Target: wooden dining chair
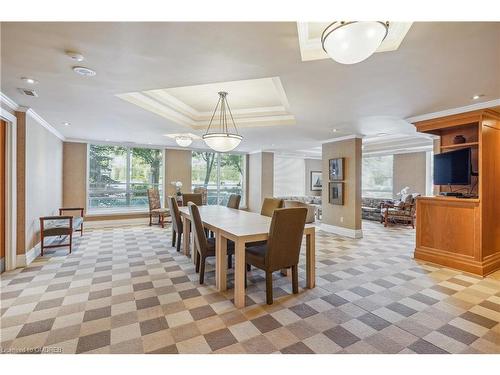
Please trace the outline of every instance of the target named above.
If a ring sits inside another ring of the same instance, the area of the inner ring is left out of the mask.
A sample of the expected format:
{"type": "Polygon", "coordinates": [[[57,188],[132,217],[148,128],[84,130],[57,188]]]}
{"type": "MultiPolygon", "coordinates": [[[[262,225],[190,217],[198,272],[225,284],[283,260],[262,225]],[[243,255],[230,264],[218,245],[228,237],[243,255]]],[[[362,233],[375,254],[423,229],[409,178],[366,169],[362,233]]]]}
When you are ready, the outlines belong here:
{"type": "Polygon", "coordinates": [[[241,199],[241,195],[235,194],[231,194],[229,197],[227,205],[227,207],[235,209],[239,209],[239,207],[241,199]]]}
{"type": "MultiPolygon", "coordinates": [[[[200,285],[204,283],[204,276],[205,272],[206,258],[215,256],[216,244],[216,238],[207,238],[198,208],[198,206],[192,202],[189,202],[188,204],[192,225],[192,229],[194,240],[195,255],[196,265],[196,272],[200,272],[199,281],[200,285]]],[[[228,259],[228,268],[230,268],[232,264],[232,256],[234,253],[234,242],[228,241],[227,247],[228,259]]]]}
{"type": "Polygon", "coordinates": [[[172,196],[167,197],[167,202],[169,207],[170,213],[172,220],[172,246],[176,246],[177,252],[180,252],[181,238],[183,231],[183,226],[178,206],[176,197],[172,196]]]}
{"type": "Polygon", "coordinates": [[[208,203],[208,190],[205,186],[201,186],[193,189],[193,193],[200,194],[202,195],[202,205],[207,205],[208,203]]]}
{"type": "Polygon", "coordinates": [[[262,205],[261,211],[261,215],[272,217],[275,209],[282,208],[283,206],[283,201],[282,199],[274,198],[265,198],[262,205]]]}
{"type": "Polygon", "coordinates": [[[159,190],[157,189],[148,189],[147,191],[149,207],[149,226],[153,225],[152,224],[152,220],[153,216],[158,216],[158,223],[164,228],[164,220],[165,216],[168,212],[167,208],[162,208],[161,205],[159,190]]]}
{"type": "Polygon", "coordinates": [[[198,206],[199,206],[203,205],[203,201],[202,194],[198,193],[184,193],[182,194],[183,204],[185,206],[187,206],[190,201],[198,206]]]}
{"type": "Polygon", "coordinates": [[[273,304],[272,277],[272,273],[279,270],[290,268],[292,269],[292,288],[294,294],[298,293],[298,264],[301,245],[307,213],[307,208],[282,208],[274,210],[270,227],[268,241],[260,245],[246,247],[245,259],[246,263],[254,266],[265,271],[266,279],[266,300],[267,304],[273,304]]]}

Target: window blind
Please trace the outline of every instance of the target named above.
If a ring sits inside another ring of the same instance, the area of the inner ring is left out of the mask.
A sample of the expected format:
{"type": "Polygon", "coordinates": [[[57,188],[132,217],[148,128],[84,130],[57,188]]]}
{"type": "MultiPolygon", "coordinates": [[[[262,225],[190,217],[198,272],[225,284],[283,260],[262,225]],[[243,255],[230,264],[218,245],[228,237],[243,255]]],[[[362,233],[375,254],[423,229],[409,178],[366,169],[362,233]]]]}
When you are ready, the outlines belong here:
{"type": "Polygon", "coordinates": [[[289,196],[305,196],[305,160],[302,158],[277,156],[276,154],[274,157],[274,197],[289,196]]]}

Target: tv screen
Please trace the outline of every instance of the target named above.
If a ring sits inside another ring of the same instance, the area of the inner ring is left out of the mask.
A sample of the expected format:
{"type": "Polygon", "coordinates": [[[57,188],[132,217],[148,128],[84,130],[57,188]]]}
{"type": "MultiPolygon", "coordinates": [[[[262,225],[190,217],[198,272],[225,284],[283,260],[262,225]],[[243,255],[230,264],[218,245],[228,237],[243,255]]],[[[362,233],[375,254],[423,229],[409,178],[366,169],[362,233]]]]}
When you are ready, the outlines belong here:
{"type": "Polygon", "coordinates": [[[468,148],[458,150],[434,155],[434,185],[469,185],[471,178],[471,149],[468,148]]]}

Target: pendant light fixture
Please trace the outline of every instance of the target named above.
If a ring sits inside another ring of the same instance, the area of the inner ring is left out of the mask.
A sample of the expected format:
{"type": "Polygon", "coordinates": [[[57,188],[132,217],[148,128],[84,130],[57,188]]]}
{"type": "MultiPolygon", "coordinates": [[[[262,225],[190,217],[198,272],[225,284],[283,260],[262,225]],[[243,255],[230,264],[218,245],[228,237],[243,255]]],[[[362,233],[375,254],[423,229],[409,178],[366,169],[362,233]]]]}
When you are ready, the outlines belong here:
{"type": "Polygon", "coordinates": [[[380,46],[387,35],[389,27],[389,22],[373,21],[341,21],[332,23],[322,32],[321,41],[323,50],[334,60],[343,64],[353,64],[361,62],[371,56],[380,46]]]}
{"type": "Polygon", "coordinates": [[[218,92],[219,98],[206,132],[202,137],[207,146],[218,152],[228,152],[236,148],[240,143],[242,139],[242,135],[239,135],[227,100],[227,92],[222,91],[218,92]],[[212,129],[212,124],[218,109],[219,109],[219,130],[212,129]],[[235,133],[230,133],[228,123],[229,120],[231,121],[235,131],[235,133]],[[230,119],[228,117],[229,114],[230,119]]]}
{"type": "Polygon", "coordinates": [[[176,144],[182,147],[186,147],[190,146],[192,142],[192,138],[188,136],[185,136],[181,135],[175,137],[176,144]]]}

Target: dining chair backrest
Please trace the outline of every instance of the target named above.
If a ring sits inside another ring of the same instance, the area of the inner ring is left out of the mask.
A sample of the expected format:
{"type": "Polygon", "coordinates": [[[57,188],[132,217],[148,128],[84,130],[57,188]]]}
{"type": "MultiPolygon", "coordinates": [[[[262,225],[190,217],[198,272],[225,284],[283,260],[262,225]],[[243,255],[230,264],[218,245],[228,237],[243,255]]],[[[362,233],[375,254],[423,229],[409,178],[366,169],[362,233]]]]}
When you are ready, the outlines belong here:
{"type": "Polygon", "coordinates": [[[235,194],[231,194],[229,197],[227,205],[227,207],[235,209],[239,209],[239,207],[241,199],[241,195],[235,194]]]}
{"type": "Polygon", "coordinates": [[[207,239],[199,211],[198,206],[192,202],[188,202],[188,206],[192,223],[192,228],[195,245],[198,249],[203,257],[205,255],[208,253],[208,244],[207,239]]]}
{"type": "Polygon", "coordinates": [[[160,199],[159,190],[157,189],[148,189],[147,191],[148,197],[149,209],[152,210],[161,208],[161,203],[160,199]]]}
{"type": "Polygon", "coordinates": [[[265,198],[262,205],[261,211],[261,215],[272,217],[275,209],[282,208],[283,206],[283,201],[282,199],[274,198],[265,198]]]}
{"type": "Polygon", "coordinates": [[[203,205],[202,196],[202,194],[196,193],[184,193],[182,194],[183,204],[185,206],[187,206],[190,201],[198,206],[199,206],[203,205]]]}
{"type": "Polygon", "coordinates": [[[268,241],[268,250],[266,254],[266,264],[271,270],[276,270],[298,264],[299,257],[302,240],[307,212],[307,208],[282,208],[274,210],[271,222],[268,241]]]}
{"type": "Polygon", "coordinates": [[[176,197],[172,196],[168,196],[167,201],[167,202],[172,220],[173,229],[178,233],[182,233],[182,223],[180,214],[177,202],[176,197]]]}
{"type": "Polygon", "coordinates": [[[207,205],[208,195],[208,190],[206,187],[202,186],[201,187],[197,187],[193,189],[193,193],[200,194],[202,195],[202,205],[207,205]]]}

